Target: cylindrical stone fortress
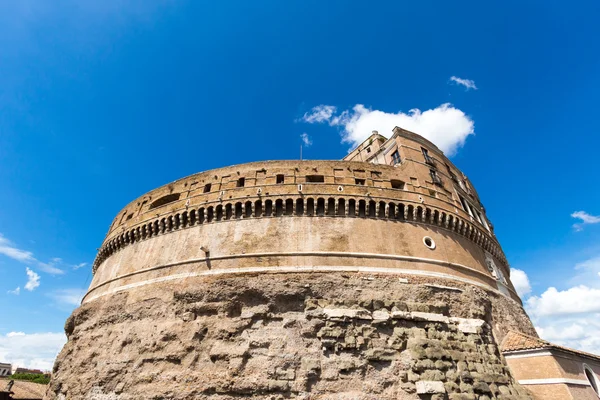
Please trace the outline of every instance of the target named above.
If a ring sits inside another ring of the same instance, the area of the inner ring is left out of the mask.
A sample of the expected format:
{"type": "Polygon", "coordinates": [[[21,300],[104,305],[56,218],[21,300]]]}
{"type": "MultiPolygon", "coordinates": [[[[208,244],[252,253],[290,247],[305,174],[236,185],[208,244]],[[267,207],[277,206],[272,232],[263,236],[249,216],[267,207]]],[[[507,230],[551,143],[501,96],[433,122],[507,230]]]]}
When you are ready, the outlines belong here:
{"type": "Polygon", "coordinates": [[[181,399],[286,398],[393,399],[529,398],[512,377],[496,345],[510,329],[536,336],[509,278],[509,266],[476,193],[464,175],[431,142],[397,127],[389,141],[375,134],[341,161],[265,161],[232,166],[195,174],[149,192],[126,206],[115,218],[93,265],[94,278],[80,308],[73,313],[65,327],[69,340],[57,360],[47,398],[166,398],[181,399]]]}

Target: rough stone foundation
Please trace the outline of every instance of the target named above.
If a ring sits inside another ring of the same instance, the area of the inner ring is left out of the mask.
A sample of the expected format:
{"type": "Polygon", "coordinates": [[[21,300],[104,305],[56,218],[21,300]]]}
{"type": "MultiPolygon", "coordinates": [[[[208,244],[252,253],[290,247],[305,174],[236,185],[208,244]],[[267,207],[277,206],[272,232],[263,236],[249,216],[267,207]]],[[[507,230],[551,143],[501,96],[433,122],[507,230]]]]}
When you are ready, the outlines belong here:
{"type": "Polygon", "coordinates": [[[516,383],[498,349],[498,343],[509,328],[536,336],[532,325],[520,306],[502,295],[457,282],[425,278],[352,274],[274,274],[223,278],[194,278],[172,284],[165,283],[150,285],[94,300],[78,308],[67,321],[65,328],[69,340],[57,359],[47,399],[281,399],[531,399],[526,390],[516,383]]]}

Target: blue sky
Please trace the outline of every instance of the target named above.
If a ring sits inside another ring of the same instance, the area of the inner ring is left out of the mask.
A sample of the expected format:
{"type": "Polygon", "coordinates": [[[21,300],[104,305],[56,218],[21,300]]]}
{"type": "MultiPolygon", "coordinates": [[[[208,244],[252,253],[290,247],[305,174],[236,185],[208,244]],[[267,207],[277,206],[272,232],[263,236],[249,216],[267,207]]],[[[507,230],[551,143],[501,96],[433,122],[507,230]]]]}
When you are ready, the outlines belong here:
{"type": "Polygon", "coordinates": [[[460,6],[442,2],[264,1],[198,2],[194,1],[52,2],[24,0],[0,3],[0,301],[6,305],[0,312],[0,360],[48,369],[63,340],[62,326],[90,280],[90,265],[114,215],[131,200],[153,188],[192,173],[221,166],[257,160],[298,158],[303,133],[313,145],[304,148],[304,158],[338,159],[373,128],[388,135],[394,121],[406,121],[453,153],[452,161],[467,174],[479,192],[512,267],[526,273],[515,273],[528,310],[543,337],[566,345],[600,353],[600,339],[595,338],[600,322],[600,205],[600,195],[594,150],[599,147],[597,108],[600,83],[600,2],[509,2],[498,5],[464,1],[460,6]],[[309,118],[323,110],[332,110],[319,121],[309,118]]]}

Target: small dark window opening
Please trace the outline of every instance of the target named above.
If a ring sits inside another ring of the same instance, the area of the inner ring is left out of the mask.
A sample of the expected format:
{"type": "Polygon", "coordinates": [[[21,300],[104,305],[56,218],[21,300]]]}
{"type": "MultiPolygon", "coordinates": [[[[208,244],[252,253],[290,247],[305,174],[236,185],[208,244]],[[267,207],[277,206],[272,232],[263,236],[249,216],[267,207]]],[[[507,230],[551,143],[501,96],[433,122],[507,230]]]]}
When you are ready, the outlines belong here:
{"type": "Polygon", "coordinates": [[[364,187],[366,180],[364,179],[355,178],[355,184],[358,185],[363,185],[364,187]]]}
{"type": "Polygon", "coordinates": [[[174,193],[162,197],[156,200],[150,205],[149,210],[159,207],[177,200],[181,197],[179,193],[174,193]]]}
{"type": "Polygon", "coordinates": [[[366,151],[368,152],[366,153],[370,153],[371,151],[370,147],[367,147],[366,151]]]}
{"type": "Polygon", "coordinates": [[[132,219],[133,215],[133,213],[132,213],[128,215],[126,219],[127,220],[128,220],[132,219]]]}
{"type": "Polygon", "coordinates": [[[309,175],[307,176],[306,177],[306,182],[311,183],[324,183],[324,176],[322,175],[309,175]]]}
{"type": "Polygon", "coordinates": [[[244,187],[245,185],[245,179],[246,178],[242,177],[237,180],[236,187],[244,187]]]}
{"type": "Polygon", "coordinates": [[[283,174],[279,174],[277,175],[276,176],[276,184],[283,184],[285,180],[285,176],[283,174]]]}
{"type": "Polygon", "coordinates": [[[203,193],[207,193],[211,191],[211,184],[209,183],[204,186],[203,193]]]}
{"type": "Polygon", "coordinates": [[[401,160],[400,155],[398,150],[397,150],[392,153],[392,165],[395,165],[400,164],[401,160]]]}
{"type": "Polygon", "coordinates": [[[405,186],[405,184],[403,181],[399,180],[391,180],[391,186],[393,189],[397,189],[404,190],[405,186]]]}
{"type": "Polygon", "coordinates": [[[248,218],[252,217],[252,202],[248,201],[247,201],[244,206],[244,218],[248,218]]]}
{"type": "Polygon", "coordinates": [[[238,202],[238,203],[235,204],[234,214],[236,219],[240,219],[242,216],[242,204],[238,202]]]}

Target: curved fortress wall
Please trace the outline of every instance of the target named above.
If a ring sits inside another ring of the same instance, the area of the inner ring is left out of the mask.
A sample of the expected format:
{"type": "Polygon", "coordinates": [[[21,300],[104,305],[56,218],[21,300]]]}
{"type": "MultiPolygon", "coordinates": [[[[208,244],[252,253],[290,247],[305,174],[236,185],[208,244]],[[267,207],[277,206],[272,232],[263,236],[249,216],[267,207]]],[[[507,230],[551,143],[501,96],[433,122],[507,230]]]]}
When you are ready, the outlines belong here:
{"type": "Polygon", "coordinates": [[[94,278],[81,306],[66,323],[69,341],[58,358],[49,397],[83,398],[93,393],[132,399],[144,390],[170,398],[226,398],[279,395],[296,398],[312,394],[358,398],[416,398],[420,395],[448,395],[527,396],[512,379],[496,346],[510,329],[536,335],[509,278],[509,267],[479,199],[466,178],[434,145],[415,134],[396,128],[389,141],[376,133],[342,161],[274,161],[243,164],[195,174],[152,191],[129,204],[115,218],[93,266],[94,278]]]}

